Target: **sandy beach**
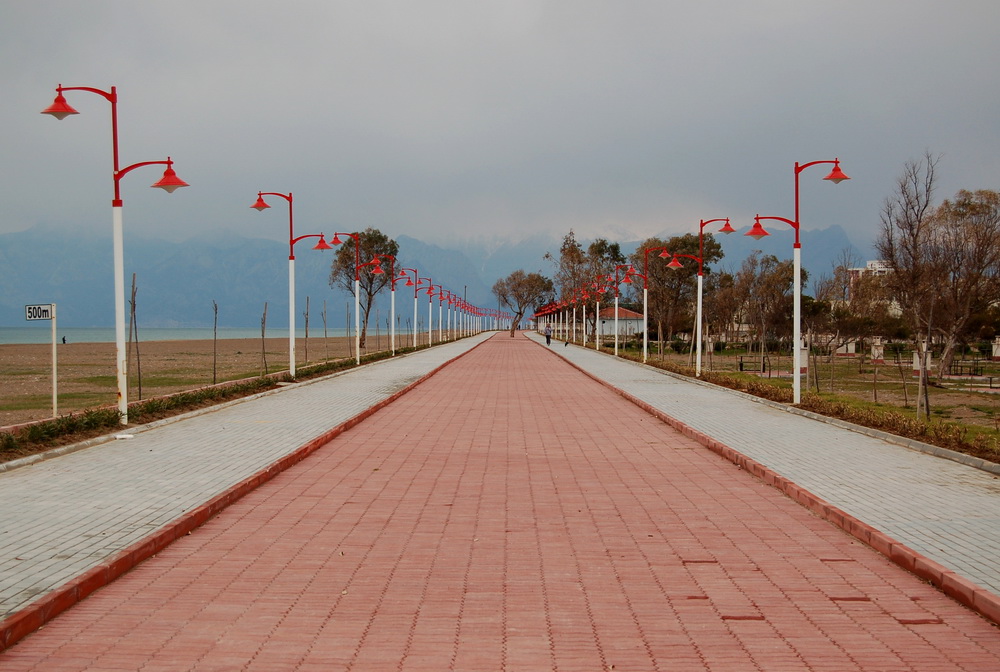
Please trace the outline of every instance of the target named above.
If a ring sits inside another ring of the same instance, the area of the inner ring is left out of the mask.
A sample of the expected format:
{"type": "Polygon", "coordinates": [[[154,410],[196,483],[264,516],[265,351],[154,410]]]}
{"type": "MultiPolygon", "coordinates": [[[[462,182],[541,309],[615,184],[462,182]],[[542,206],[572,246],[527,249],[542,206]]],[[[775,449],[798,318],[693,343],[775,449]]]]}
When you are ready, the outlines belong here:
{"type": "MultiPolygon", "coordinates": [[[[269,373],[288,369],[288,340],[284,338],[246,339],[152,341],[138,343],[138,356],[133,343],[129,363],[129,400],[144,399],[212,384],[213,380],[221,382],[260,375],[264,372],[264,357],[269,373]]],[[[4,426],[52,417],[52,357],[50,344],[0,344],[0,426],[4,426]]],[[[113,343],[70,343],[57,345],[58,414],[116,404],[115,347],[113,343]]],[[[296,366],[353,356],[353,339],[310,337],[296,340],[296,366]]],[[[379,342],[372,336],[362,354],[375,351],[377,346],[387,349],[388,339],[383,336],[379,342]]]]}

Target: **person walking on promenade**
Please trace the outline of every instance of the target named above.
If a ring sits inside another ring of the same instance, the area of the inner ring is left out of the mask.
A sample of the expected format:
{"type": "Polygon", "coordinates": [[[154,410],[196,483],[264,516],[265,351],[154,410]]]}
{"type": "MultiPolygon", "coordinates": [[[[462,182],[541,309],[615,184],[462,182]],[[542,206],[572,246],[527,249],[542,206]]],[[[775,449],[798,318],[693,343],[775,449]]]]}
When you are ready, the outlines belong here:
{"type": "Polygon", "coordinates": [[[552,332],[551,325],[547,324],[545,328],[544,333],[546,340],[546,345],[549,346],[551,345],[551,338],[552,332]]]}

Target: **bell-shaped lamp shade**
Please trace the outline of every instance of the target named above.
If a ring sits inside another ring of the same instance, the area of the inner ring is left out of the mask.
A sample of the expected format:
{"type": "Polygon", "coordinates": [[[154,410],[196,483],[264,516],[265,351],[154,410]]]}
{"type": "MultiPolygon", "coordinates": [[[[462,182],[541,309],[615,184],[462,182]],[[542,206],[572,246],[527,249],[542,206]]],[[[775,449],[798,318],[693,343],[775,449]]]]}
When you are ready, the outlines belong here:
{"type": "Polygon", "coordinates": [[[845,180],[851,179],[839,168],[839,160],[835,160],[833,170],[824,179],[837,184],[845,180]]]}
{"type": "Polygon", "coordinates": [[[335,235],[331,242],[334,245],[339,245],[343,242],[342,241],[339,237],[339,235],[335,233],[335,235]]]}
{"type": "Polygon", "coordinates": [[[671,261],[671,262],[667,264],[667,267],[673,269],[678,269],[683,268],[683,264],[678,260],[676,256],[674,256],[671,261]]]}
{"type": "Polygon", "coordinates": [[[52,105],[51,105],[40,113],[44,114],[48,114],[60,120],[61,120],[70,115],[78,114],[78,112],[68,104],[61,92],[56,94],[57,95],[52,105]]]}
{"type": "Polygon", "coordinates": [[[631,274],[627,273],[626,274],[622,282],[626,284],[632,284],[631,274]]]}
{"type": "Polygon", "coordinates": [[[379,264],[375,264],[371,271],[372,274],[384,274],[385,272],[381,267],[379,264]]]}
{"type": "Polygon", "coordinates": [[[666,248],[664,248],[657,256],[661,258],[668,258],[672,256],[666,248]]]}
{"type": "Polygon", "coordinates": [[[754,225],[745,235],[753,238],[759,240],[764,237],[770,235],[762,226],[758,218],[755,218],[755,222],[754,225]]]}
{"type": "Polygon", "coordinates": [[[735,232],[735,229],[731,225],[730,220],[726,217],[725,222],[723,227],[719,229],[719,233],[729,234],[735,232]]]}
{"type": "Polygon", "coordinates": [[[189,185],[178,177],[172,167],[172,162],[168,156],[167,162],[167,166],[162,178],[150,186],[156,188],[160,188],[170,193],[179,188],[189,186],[189,185]]]}
{"type": "Polygon", "coordinates": [[[318,243],[311,249],[315,250],[328,250],[333,249],[325,240],[324,234],[320,234],[320,239],[318,243]]]}
{"type": "Polygon", "coordinates": [[[262,196],[263,195],[259,193],[257,201],[252,205],[250,207],[259,211],[270,208],[270,206],[263,200],[262,196]]]}
{"type": "Polygon", "coordinates": [[[407,281],[405,284],[405,286],[414,286],[415,283],[412,280],[412,279],[407,276],[407,281]]]}

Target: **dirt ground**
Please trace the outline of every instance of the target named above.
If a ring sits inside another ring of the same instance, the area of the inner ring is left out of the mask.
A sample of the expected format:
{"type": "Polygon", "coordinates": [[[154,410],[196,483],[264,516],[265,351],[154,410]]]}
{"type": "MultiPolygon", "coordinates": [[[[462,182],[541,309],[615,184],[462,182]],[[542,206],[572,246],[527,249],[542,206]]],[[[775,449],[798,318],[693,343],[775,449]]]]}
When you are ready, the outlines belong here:
{"type": "MultiPolygon", "coordinates": [[[[288,369],[288,339],[268,337],[262,345],[261,339],[182,340],[139,342],[137,358],[134,344],[129,363],[129,400],[148,398],[213,384],[213,368],[216,383],[260,375],[264,370],[264,356],[270,373],[288,369]],[[139,388],[141,370],[141,396],[139,388]]],[[[1,344],[0,349],[0,427],[24,422],[52,418],[52,344],[1,344]]],[[[116,404],[117,392],[114,343],[69,343],[57,345],[57,414],[116,404]]],[[[353,338],[309,338],[296,340],[296,366],[353,356],[353,338]]]]}

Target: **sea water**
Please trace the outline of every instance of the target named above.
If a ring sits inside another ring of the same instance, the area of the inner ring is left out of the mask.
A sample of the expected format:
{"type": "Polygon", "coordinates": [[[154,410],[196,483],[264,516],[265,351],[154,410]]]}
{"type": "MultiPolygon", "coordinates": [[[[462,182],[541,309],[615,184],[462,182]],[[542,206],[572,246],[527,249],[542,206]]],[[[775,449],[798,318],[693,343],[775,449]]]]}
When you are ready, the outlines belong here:
{"type": "MultiPolygon", "coordinates": [[[[158,328],[140,329],[138,333],[139,342],[171,340],[196,340],[261,338],[261,331],[259,327],[240,328],[236,327],[219,327],[215,335],[212,327],[205,328],[158,328]]],[[[51,323],[47,321],[39,321],[39,326],[0,327],[0,344],[38,344],[51,343],[52,337],[51,323]]],[[[115,341],[115,331],[113,327],[70,327],[62,328],[57,326],[56,340],[61,342],[64,337],[67,343],[111,343],[115,341]]],[[[311,327],[309,331],[309,339],[327,337],[343,337],[353,334],[343,328],[323,330],[311,327]]],[[[289,333],[288,329],[268,328],[265,334],[267,338],[288,338],[289,333]]],[[[296,333],[297,338],[305,338],[305,328],[297,328],[296,333]]],[[[370,324],[369,333],[374,336],[374,329],[370,324]]]]}

